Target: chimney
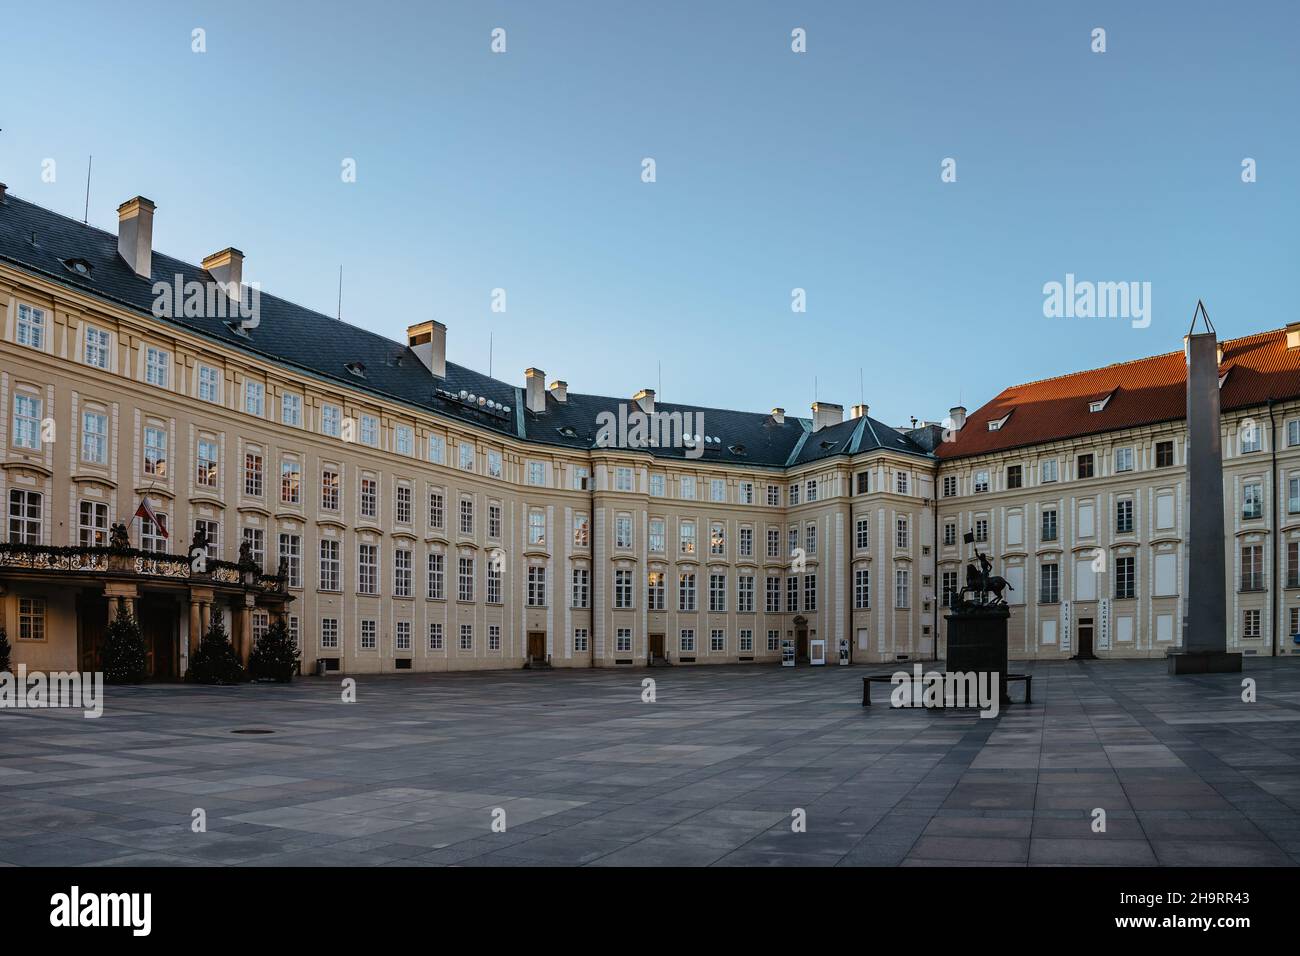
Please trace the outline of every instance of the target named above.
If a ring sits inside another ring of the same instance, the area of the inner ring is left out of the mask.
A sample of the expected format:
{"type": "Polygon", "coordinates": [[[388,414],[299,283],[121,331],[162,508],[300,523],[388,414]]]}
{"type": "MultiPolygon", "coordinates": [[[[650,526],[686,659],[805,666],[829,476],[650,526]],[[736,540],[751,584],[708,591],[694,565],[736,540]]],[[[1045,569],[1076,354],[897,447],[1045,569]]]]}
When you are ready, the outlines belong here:
{"type": "Polygon", "coordinates": [[[0,181],[0,203],[3,203],[6,197],[7,185],[0,181]]]}
{"type": "Polygon", "coordinates": [[[825,427],[839,423],[843,420],[843,406],[838,404],[823,402],[814,402],[811,407],[813,414],[813,429],[815,433],[825,427]]]}
{"type": "Polygon", "coordinates": [[[221,287],[228,297],[237,302],[242,302],[242,270],[244,255],[240,250],[231,247],[205,257],[202,261],[202,266],[221,287]]]}
{"type": "Polygon", "coordinates": [[[651,389],[642,389],[633,396],[633,400],[642,412],[648,415],[654,414],[655,410],[655,390],[651,389]]]}
{"type": "Polygon", "coordinates": [[[435,320],[430,320],[407,328],[408,346],[431,373],[438,378],[446,378],[446,325],[435,320]]]}
{"type": "Polygon", "coordinates": [[[1222,365],[1224,357],[1224,349],[1222,343],[1218,343],[1217,348],[1216,359],[1217,365],[1222,365]]]}
{"type": "Polygon", "coordinates": [[[967,410],[963,405],[950,408],[949,419],[951,423],[951,431],[960,431],[964,426],[966,420],[967,410]]]}
{"type": "Polygon", "coordinates": [[[567,383],[561,380],[556,380],[551,383],[549,387],[550,392],[555,401],[562,403],[567,402],[567,383]]]}
{"type": "Polygon", "coordinates": [[[785,409],[778,407],[772,409],[771,416],[774,422],[779,425],[783,425],[785,422],[785,409]]]}
{"type": "Polygon", "coordinates": [[[546,409],[545,372],[535,368],[529,368],[525,370],[526,386],[526,407],[531,412],[539,414],[544,413],[546,409]]]}
{"type": "MultiPolygon", "coordinates": [[[[1286,345],[1287,349],[1293,349],[1300,348],[1300,321],[1289,323],[1286,327],[1286,345]]],[[[0,194],[3,194],[3,184],[0,184],[0,194]]]]}
{"type": "Polygon", "coordinates": [[[156,208],[153,202],[143,197],[138,196],[118,206],[119,222],[118,252],[136,274],[148,280],[151,276],[151,251],[154,213],[156,208]]]}
{"type": "Polygon", "coordinates": [[[865,417],[868,415],[869,407],[867,404],[856,404],[851,407],[850,416],[851,419],[857,419],[865,417]]]}

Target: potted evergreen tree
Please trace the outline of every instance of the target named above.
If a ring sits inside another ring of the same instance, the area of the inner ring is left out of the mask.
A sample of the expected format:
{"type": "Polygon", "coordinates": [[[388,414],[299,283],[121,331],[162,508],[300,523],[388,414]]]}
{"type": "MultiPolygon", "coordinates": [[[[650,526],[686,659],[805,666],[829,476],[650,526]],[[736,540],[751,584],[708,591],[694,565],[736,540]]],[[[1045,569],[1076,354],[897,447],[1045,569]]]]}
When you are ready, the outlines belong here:
{"type": "Polygon", "coordinates": [[[111,684],[139,683],[147,677],[147,651],[140,627],[124,601],[119,600],[117,611],[106,631],[103,654],[104,681],[111,684]]]}
{"type": "Polygon", "coordinates": [[[11,659],[11,647],[8,640],[6,630],[3,624],[0,624],[0,672],[12,672],[11,659]]]}
{"type": "Polygon", "coordinates": [[[208,629],[201,639],[198,647],[191,656],[185,678],[188,682],[222,685],[235,684],[245,679],[244,669],[226,633],[222,616],[214,613],[208,629]]]}
{"type": "Polygon", "coordinates": [[[298,663],[299,653],[290,634],[283,618],[277,618],[270,625],[266,633],[258,640],[249,657],[249,669],[251,676],[257,679],[267,679],[279,682],[290,682],[298,663]]]}

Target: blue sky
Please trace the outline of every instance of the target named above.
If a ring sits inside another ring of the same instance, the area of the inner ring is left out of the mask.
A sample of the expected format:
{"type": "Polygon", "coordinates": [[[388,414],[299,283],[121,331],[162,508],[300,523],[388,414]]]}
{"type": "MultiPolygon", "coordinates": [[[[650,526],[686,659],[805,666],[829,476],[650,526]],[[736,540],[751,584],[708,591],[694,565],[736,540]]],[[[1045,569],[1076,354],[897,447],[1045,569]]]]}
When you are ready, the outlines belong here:
{"type": "Polygon", "coordinates": [[[339,264],[344,265],[343,317],[398,340],[408,324],[434,316],[449,325],[449,358],[486,371],[493,332],[493,374],[519,385],[531,365],[581,391],[624,396],[661,381],[664,400],[805,414],[814,396],[848,405],[865,398],[877,419],[939,418],[960,398],[973,409],[1007,385],[1177,348],[1200,296],[1223,337],[1277,327],[1300,317],[1296,302],[1300,5],[1292,2],[992,3],[537,2],[313,3],[307,16],[276,3],[69,3],[7,11],[6,78],[0,104],[0,177],[17,195],[81,218],[87,155],[94,153],[90,222],[114,230],[118,203],[140,193],[158,203],[154,248],[193,261],[231,244],[247,253],[245,275],[268,291],[334,315],[339,264]],[[1043,285],[1070,273],[1082,280],[1151,282],[1153,321],[1043,317],[1043,285]],[[808,53],[790,52],[792,28],[806,28],[808,53]],[[494,27],[506,29],[507,53],[489,52],[494,27]],[[1106,53],[1090,51],[1092,28],[1106,29],[1106,53]],[[807,313],[790,311],[793,288],[806,289],[807,313]],[[957,160],[957,182],[940,182],[944,158],[957,160]],[[1241,182],[1243,158],[1256,160],[1258,182],[1241,182]],[[205,29],[207,53],[191,52],[192,29],[205,29]],[[657,182],[641,182],[642,158],[655,159],[657,182]],[[357,182],[341,181],[343,159],[356,159],[357,182]],[[494,288],[506,289],[506,313],[490,310],[494,288]],[[44,160],[55,159],[55,182],[42,182],[44,160]]]}

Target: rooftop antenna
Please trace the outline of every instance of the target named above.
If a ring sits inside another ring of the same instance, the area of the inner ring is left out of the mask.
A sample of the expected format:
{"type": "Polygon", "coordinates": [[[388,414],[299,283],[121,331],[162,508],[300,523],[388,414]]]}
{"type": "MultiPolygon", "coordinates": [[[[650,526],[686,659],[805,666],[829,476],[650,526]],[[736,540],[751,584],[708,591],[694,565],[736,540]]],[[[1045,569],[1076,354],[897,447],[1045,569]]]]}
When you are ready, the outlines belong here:
{"type": "Polygon", "coordinates": [[[91,175],[91,171],[93,167],[93,153],[88,158],[88,166],[85,197],[85,208],[83,218],[83,224],[88,224],[88,210],[90,193],[91,175]]]}
{"type": "Polygon", "coordinates": [[[859,370],[860,388],[860,404],[865,404],[865,397],[863,373],[862,366],[859,370]]]}
{"type": "Polygon", "coordinates": [[[492,377],[493,353],[493,334],[490,330],[489,335],[489,378],[492,377]]]}
{"type": "Polygon", "coordinates": [[[343,267],[341,264],[339,269],[338,292],[338,309],[336,318],[341,321],[341,306],[342,294],[343,272],[343,267]]]}

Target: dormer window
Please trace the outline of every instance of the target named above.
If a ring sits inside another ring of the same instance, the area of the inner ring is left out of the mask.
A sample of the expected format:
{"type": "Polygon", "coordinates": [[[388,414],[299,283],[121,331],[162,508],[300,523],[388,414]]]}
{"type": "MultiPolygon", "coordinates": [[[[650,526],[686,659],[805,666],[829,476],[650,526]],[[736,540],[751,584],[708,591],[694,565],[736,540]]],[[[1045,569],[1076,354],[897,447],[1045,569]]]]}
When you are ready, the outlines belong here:
{"type": "Polygon", "coordinates": [[[86,260],[79,258],[72,258],[61,261],[65,268],[82,278],[88,279],[92,278],[92,265],[86,260]]]}
{"type": "Polygon", "coordinates": [[[1100,399],[1089,402],[1088,409],[1090,413],[1097,413],[1103,411],[1114,394],[1114,390],[1111,393],[1100,399]]]}
{"type": "Polygon", "coordinates": [[[733,444],[728,446],[728,450],[735,456],[742,457],[746,455],[747,453],[746,447],[742,444],[733,444]]]}
{"type": "Polygon", "coordinates": [[[1011,416],[1012,412],[1008,412],[1006,415],[999,419],[989,421],[987,427],[990,432],[1000,430],[1005,424],[1011,416]]]}
{"type": "Polygon", "coordinates": [[[362,379],[366,377],[366,373],[364,364],[358,361],[345,363],[345,369],[351,374],[362,379]]]}

